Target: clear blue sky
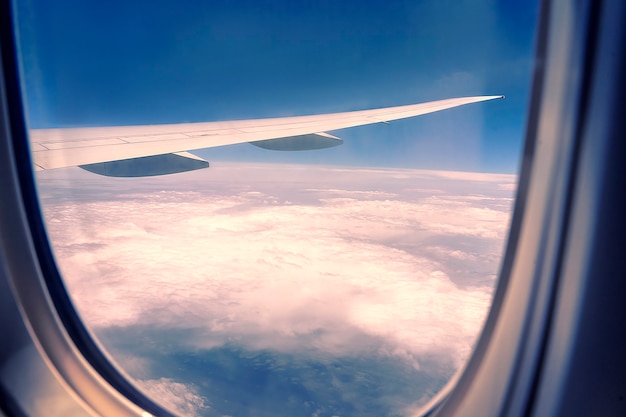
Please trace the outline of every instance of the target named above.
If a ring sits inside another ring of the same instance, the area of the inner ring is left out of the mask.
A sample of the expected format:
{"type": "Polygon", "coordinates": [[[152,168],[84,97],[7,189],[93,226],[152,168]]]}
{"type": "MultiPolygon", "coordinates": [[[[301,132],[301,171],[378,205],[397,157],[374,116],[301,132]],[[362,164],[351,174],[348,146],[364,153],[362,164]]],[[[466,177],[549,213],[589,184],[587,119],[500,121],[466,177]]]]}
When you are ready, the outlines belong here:
{"type": "Polygon", "coordinates": [[[505,94],[507,99],[391,123],[332,132],[346,141],[342,147],[306,153],[283,153],[261,150],[246,144],[199,152],[209,160],[243,160],[448,169],[516,173],[523,134],[533,62],[536,2],[470,0],[384,1],[288,0],[208,1],[132,1],[32,0],[20,4],[18,13],[31,127],[165,123],[255,118],[353,110],[406,104],[466,95],[505,94]]]}

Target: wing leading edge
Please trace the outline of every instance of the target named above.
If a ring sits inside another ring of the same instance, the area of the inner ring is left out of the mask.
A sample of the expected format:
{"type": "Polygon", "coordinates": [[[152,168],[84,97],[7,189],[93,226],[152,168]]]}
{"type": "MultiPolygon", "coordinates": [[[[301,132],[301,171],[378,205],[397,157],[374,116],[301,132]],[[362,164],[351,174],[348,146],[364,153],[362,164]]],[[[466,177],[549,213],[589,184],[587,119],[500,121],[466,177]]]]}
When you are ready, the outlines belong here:
{"type": "Polygon", "coordinates": [[[200,149],[249,142],[266,149],[287,150],[317,149],[318,143],[320,148],[341,144],[341,140],[324,132],[351,127],[391,121],[425,114],[473,103],[496,99],[505,97],[500,95],[455,98],[418,104],[377,109],[327,114],[251,120],[240,120],[217,122],[134,126],[118,126],[79,128],[35,129],[30,131],[31,150],[36,171],[74,166],[89,165],[183,152],[200,149]]]}

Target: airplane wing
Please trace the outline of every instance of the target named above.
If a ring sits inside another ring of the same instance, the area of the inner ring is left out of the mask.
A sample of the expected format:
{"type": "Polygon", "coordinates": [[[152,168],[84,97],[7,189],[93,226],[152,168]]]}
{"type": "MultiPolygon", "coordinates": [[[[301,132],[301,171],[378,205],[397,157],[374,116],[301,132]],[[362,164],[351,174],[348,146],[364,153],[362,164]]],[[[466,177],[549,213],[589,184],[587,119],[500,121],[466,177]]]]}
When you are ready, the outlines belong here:
{"type": "Polygon", "coordinates": [[[35,129],[30,131],[31,148],[35,170],[42,170],[78,166],[99,174],[115,176],[135,176],[158,175],[207,167],[208,163],[186,151],[248,142],[265,149],[289,151],[319,149],[342,144],[341,139],[324,132],[340,129],[412,117],[464,105],[504,97],[500,96],[476,96],[449,99],[411,105],[339,113],[253,120],[240,120],[216,122],[135,126],[118,126],[75,128],[35,129]]]}

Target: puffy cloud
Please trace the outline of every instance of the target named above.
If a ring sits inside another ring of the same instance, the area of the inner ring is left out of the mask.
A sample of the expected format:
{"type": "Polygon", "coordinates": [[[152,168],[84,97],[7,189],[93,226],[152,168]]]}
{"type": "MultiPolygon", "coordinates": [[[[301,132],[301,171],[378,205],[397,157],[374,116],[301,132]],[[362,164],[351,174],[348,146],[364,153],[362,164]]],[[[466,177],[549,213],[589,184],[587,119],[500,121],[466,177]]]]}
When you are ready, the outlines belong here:
{"type": "MultiPolygon", "coordinates": [[[[441,366],[437,373],[448,375],[468,357],[490,303],[493,285],[508,224],[512,192],[499,185],[513,181],[511,176],[428,171],[225,165],[216,169],[174,177],[125,181],[76,174],[70,189],[62,179],[42,176],[40,184],[47,222],[57,259],[72,296],[85,322],[95,330],[138,325],[189,331],[175,343],[187,350],[204,350],[234,342],[251,349],[339,356],[373,353],[402,359],[416,370],[436,359],[441,366]],[[77,198],[61,198],[63,186],[77,198]],[[104,192],[94,193],[94,183],[104,192]]],[[[152,390],[183,388],[170,381],[143,383],[152,390]]],[[[202,405],[191,396],[188,403],[202,405]]]]}
{"type": "Polygon", "coordinates": [[[201,415],[200,412],[209,408],[207,400],[201,396],[193,389],[184,384],[172,380],[167,378],[158,378],[160,379],[137,381],[137,384],[141,390],[151,397],[157,399],[161,405],[169,410],[185,416],[194,417],[201,415]]]}

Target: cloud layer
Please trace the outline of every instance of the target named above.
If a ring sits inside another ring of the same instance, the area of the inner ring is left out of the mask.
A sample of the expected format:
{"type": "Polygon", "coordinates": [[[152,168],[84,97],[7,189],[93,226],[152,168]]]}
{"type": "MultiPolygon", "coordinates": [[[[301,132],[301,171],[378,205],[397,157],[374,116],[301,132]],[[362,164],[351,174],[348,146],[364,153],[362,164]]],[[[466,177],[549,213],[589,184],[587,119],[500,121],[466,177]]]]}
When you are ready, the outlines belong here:
{"type": "MultiPolygon", "coordinates": [[[[372,355],[400,360],[416,371],[429,372],[439,379],[448,377],[467,359],[488,309],[508,223],[514,176],[407,170],[346,169],[294,166],[247,166],[228,164],[210,170],[160,179],[123,180],[95,177],[75,171],[41,177],[42,201],[57,260],[79,312],[97,335],[134,327],[161,329],[184,335],[168,342],[172,351],[205,352],[233,344],[251,351],[264,351],[310,358],[353,357],[372,355]]],[[[175,382],[144,369],[131,372],[148,392],[184,389],[175,382]]],[[[187,405],[168,403],[173,409],[206,410],[213,401],[203,397],[190,385],[187,405]]],[[[141,357],[141,351],[123,354],[141,357]]]]}

